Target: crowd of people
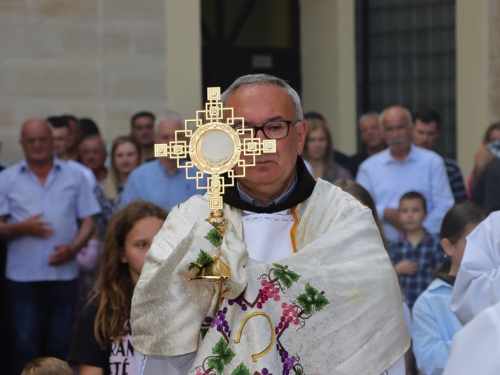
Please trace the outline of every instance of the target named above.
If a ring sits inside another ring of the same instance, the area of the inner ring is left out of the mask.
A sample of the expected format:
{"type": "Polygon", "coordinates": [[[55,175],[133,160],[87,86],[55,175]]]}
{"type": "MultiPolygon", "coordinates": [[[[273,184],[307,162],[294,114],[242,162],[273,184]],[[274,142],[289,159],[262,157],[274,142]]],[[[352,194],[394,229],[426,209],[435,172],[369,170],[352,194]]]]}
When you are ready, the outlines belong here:
{"type": "MultiPolygon", "coordinates": [[[[0,172],[0,236],[5,277],[2,281],[2,310],[1,367],[8,374],[34,374],[37,366],[65,366],[57,361],[40,361],[39,357],[54,357],[67,361],[82,375],[135,373],[135,359],[129,319],[133,292],[139,278],[147,251],[170,211],[196,194],[204,194],[177,164],[176,159],[154,157],[154,144],[172,142],[176,131],[185,128],[181,115],[171,111],[157,117],[152,112],[142,111],[131,116],[129,134],[118,137],[108,145],[94,120],[67,115],[27,120],[19,130],[24,159],[0,172]]],[[[311,175],[336,185],[370,208],[401,287],[401,300],[412,345],[405,356],[407,373],[440,374],[446,369],[453,337],[463,327],[450,308],[451,296],[464,253],[466,238],[490,213],[500,209],[500,123],[492,124],[485,134],[483,146],[478,150],[473,171],[466,184],[456,161],[442,157],[433,149],[441,127],[440,115],[431,109],[421,109],[412,114],[405,107],[391,106],[380,113],[370,112],[360,116],[358,124],[362,150],[350,158],[338,151],[325,119],[320,113],[310,112],[303,115],[307,129],[302,156],[311,175]]]]}

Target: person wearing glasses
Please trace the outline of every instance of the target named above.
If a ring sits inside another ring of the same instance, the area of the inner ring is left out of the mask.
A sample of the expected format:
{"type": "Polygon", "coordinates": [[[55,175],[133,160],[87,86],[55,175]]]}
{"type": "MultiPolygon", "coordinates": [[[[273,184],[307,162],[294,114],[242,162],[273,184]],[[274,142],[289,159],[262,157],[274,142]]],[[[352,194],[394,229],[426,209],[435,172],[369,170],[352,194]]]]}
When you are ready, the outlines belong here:
{"type": "Polygon", "coordinates": [[[401,375],[405,373],[403,356],[410,344],[403,313],[398,283],[371,213],[350,195],[329,183],[311,176],[300,156],[305,143],[307,130],[298,94],[284,80],[268,75],[257,74],[239,77],[221,96],[224,106],[233,108],[235,117],[244,117],[245,125],[253,128],[253,137],[276,139],[276,153],[258,155],[255,167],[247,168],[245,177],[238,179],[235,188],[227,188],[224,197],[224,214],[229,223],[222,240],[205,218],[209,215],[208,196],[196,195],[173,209],[149,250],[132,301],[132,330],[139,374],[264,374],[360,374],[364,373],[401,375]],[[200,267],[211,266],[216,255],[229,267],[231,274],[230,288],[219,301],[212,284],[187,281],[200,267]]]}

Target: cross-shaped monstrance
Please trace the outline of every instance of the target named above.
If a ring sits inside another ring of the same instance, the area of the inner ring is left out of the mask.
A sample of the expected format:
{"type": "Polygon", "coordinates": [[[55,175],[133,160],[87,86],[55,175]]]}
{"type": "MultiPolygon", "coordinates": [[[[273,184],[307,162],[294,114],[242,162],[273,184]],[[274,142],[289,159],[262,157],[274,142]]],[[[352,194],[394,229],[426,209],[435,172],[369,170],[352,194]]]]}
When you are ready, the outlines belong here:
{"type": "Polygon", "coordinates": [[[244,126],[244,118],[234,117],[234,108],[224,107],[220,99],[220,88],[207,88],[208,99],[205,105],[205,109],[196,112],[196,119],[185,120],[184,130],[175,131],[175,140],[167,144],[155,144],[155,157],[168,157],[172,159],[177,159],[177,167],[186,169],[186,179],[196,179],[198,189],[207,189],[211,210],[222,210],[223,204],[222,196],[226,187],[234,186],[235,178],[245,177],[246,168],[255,166],[256,156],[266,153],[276,153],[276,140],[272,139],[263,140],[253,137],[253,128],[244,126]],[[189,175],[189,170],[192,166],[199,168],[195,176],[189,175]],[[237,175],[234,170],[235,166],[241,167],[241,172],[237,175]],[[210,175],[204,187],[204,174],[210,175]],[[224,180],[223,173],[228,173],[228,180],[224,180]],[[238,129],[233,129],[234,123],[238,123],[238,129]],[[191,161],[181,162],[189,156],[191,161]]]}
{"type": "MultiPolygon", "coordinates": [[[[276,140],[272,139],[263,140],[253,137],[253,127],[245,127],[243,118],[235,118],[233,108],[225,108],[220,100],[220,88],[208,88],[207,95],[208,99],[204,110],[196,111],[196,119],[185,120],[184,130],[175,131],[175,140],[167,144],[155,144],[155,157],[168,157],[172,159],[177,159],[177,167],[186,169],[186,179],[196,179],[197,189],[206,189],[209,196],[209,206],[212,211],[207,221],[211,223],[223,237],[228,222],[223,213],[223,196],[226,187],[234,186],[236,178],[245,177],[247,167],[255,166],[257,156],[263,153],[276,153],[276,140]],[[195,176],[190,176],[188,170],[193,167],[199,168],[195,176]],[[204,185],[204,173],[210,176],[204,185]],[[238,175],[234,170],[235,166],[239,167],[238,175]],[[228,180],[222,177],[227,172],[228,180]],[[181,162],[189,156],[191,160],[181,162]],[[233,128],[236,123],[238,128],[233,128]]],[[[200,265],[200,270],[197,275],[189,280],[198,280],[218,283],[218,305],[220,302],[220,296],[230,289],[222,290],[222,285],[230,280],[231,274],[229,267],[224,263],[219,254],[213,261],[208,269],[200,265]]]]}

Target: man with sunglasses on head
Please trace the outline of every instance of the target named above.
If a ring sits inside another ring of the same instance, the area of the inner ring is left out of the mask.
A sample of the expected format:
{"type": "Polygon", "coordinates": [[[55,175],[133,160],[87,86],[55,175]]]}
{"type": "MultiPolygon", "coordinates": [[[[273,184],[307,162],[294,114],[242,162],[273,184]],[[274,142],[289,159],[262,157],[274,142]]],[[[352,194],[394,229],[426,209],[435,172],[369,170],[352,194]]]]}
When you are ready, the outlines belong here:
{"type": "Polygon", "coordinates": [[[340,374],[382,373],[392,375],[405,374],[403,356],[409,346],[398,283],[370,212],[349,195],[325,181],[312,179],[301,157],[307,131],[298,94],[284,80],[267,75],[258,74],[240,77],[221,95],[224,106],[233,108],[235,117],[244,118],[244,126],[253,128],[253,137],[276,140],[276,153],[258,155],[255,167],[246,169],[246,176],[238,179],[235,188],[225,188],[224,213],[229,223],[221,243],[210,241],[211,226],[205,220],[209,213],[208,197],[195,196],[173,210],[149,251],[134,296],[132,306],[133,333],[140,374],[234,373],[269,374],[285,373],[340,374]],[[225,295],[217,312],[217,295],[210,284],[188,282],[197,273],[188,269],[200,252],[200,248],[212,257],[220,253],[231,272],[230,290],[225,295]]]}

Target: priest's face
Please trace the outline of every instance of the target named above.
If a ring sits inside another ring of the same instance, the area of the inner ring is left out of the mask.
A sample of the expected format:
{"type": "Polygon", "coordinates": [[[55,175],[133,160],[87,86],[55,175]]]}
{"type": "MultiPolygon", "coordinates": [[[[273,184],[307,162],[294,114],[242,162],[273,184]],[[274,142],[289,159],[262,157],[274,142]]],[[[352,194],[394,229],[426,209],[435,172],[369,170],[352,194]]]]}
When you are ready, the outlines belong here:
{"type": "MultiPolygon", "coordinates": [[[[273,154],[264,154],[257,157],[255,167],[246,168],[246,177],[238,180],[240,187],[252,197],[265,205],[279,196],[291,186],[295,177],[295,167],[297,156],[301,154],[304,144],[307,130],[305,120],[296,124],[292,123],[289,128],[288,136],[282,139],[276,140],[277,153],[273,154]]],[[[260,126],[275,120],[295,120],[296,115],[294,105],[288,93],[281,87],[271,84],[252,84],[242,87],[233,92],[226,101],[225,106],[234,108],[234,117],[243,117],[246,125],[260,126]]],[[[260,129],[254,136],[263,139],[267,139],[260,129]]]]}

